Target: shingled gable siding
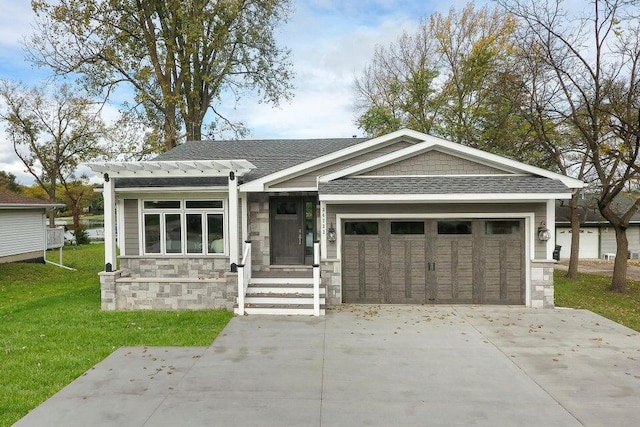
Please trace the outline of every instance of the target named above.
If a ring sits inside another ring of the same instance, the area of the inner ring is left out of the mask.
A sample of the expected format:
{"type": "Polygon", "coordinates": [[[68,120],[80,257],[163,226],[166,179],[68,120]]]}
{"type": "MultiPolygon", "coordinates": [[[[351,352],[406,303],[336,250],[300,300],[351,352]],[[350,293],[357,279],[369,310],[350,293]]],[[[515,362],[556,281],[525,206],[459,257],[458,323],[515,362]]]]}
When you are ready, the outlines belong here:
{"type": "Polygon", "coordinates": [[[416,155],[412,157],[366,172],[360,176],[383,176],[406,175],[442,175],[475,174],[503,174],[507,172],[442,152],[434,150],[416,155]]]}
{"type": "Polygon", "coordinates": [[[385,155],[407,147],[412,144],[404,141],[400,141],[377,149],[342,161],[304,174],[271,186],[269,187],[277,189],[281,188],[285,190],[288,188],[316,188],[317,177],[324,175],[385,155]]]}

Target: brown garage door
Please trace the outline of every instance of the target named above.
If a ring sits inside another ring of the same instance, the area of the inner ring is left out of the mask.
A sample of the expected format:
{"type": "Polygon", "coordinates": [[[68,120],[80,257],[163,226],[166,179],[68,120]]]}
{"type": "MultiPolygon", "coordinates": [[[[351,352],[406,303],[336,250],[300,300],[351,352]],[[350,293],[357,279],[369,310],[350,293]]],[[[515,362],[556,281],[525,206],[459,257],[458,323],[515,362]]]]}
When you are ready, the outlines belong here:
{"type": "Polygon", "coordinates": [[[524,222],[520,220],[496,220],[408,220],[348,221],[343,224],[343,302],[362,303],[455,303],[524,304],[524,222]]]}

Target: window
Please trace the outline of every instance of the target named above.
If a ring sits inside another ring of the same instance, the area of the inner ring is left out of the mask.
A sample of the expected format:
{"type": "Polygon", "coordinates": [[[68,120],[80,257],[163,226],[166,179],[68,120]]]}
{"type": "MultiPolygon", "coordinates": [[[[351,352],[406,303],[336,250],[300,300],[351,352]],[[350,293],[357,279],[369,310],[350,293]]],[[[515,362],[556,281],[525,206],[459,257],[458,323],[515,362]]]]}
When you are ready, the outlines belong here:
{"type": "Polygon", "coordinates": [[[514,220],[494,220],[490,221],[485,221],[485,234],[490,235],[501,235],[518,234],[520,230],[520,221],[514,220]]]}
{"type": "Polygon", "coordinates": [[[222,200],[147,200],[142,203],[144,254],[223,254],[225,250],[224,229],[224,206],[222,200]]]}
{"type": "Polygon", "coordinates": [[[378,235],[378,222],[345,222],[345,235],[378,235]]]}
{"type": "Polygon", "coordinates": [[[447,234],[458,234],[456,235],[472,234],[472,225],[471,221],[438,221],[438,234],[446,235],[447,234]]]}
{"type": "Polygon", "coordinates": [[[416,222],[402,221],[404,222],[391,222],[391,235],[423,235],[425,232],[425,225],[424,221],[416,222]]]}

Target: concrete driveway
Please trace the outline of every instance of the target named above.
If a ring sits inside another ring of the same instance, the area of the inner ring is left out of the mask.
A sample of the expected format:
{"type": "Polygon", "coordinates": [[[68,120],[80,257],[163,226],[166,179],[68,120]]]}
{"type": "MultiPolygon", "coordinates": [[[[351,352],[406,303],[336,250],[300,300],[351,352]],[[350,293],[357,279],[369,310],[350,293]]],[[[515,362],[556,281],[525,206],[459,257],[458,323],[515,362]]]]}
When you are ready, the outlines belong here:
{"type": "Polygon", "coordinates": [[[18,422],[17,426],[198,426],[203,425],[325,426],[388,425],[573,426],[636,426],[640,417],[640,336],[636,332],[585,310],[539,310],[514,307],[431,306],[355,306],[330,310],[325,318],[257,316],[235,317],[209,348],[121,348],[18,422]]]}

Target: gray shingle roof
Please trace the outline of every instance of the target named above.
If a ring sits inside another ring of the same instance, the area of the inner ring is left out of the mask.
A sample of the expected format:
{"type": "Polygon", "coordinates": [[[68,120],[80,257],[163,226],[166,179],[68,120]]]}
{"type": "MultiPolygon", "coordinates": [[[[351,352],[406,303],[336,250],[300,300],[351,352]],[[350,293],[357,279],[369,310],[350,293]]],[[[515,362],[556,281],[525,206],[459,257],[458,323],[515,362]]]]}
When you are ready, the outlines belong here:
{"type": "Polygon", "coordinates": [[[528,176],[440,176],[436,177],[405,177],[391,178],[387,177],[373,178],[345,178],[325,183],[319,183],[319,194],[347,195],[352,194],[444,194],[505,193],[566,193],[572,191],[561,182],[544,177],[528,176]]]}
{"type": "MultiPolygon", "coordinates": [[[[331,139],[292,139],[252,140],[206,141],[194,141],[188,142],[158,156],[152,160],[220,160],[247,159],[257,167],[242,178],[243,182],[248,182],[276,172],[360,143],[366,141],[366,138],[333,138],[331,139]]],[[[147,187],[183,186],[209,186],[226,185],[226,178],[193,178],[189,179],[174,178],[170,179],[118,179],[118,187],[142,186],[147,187]]]]}

